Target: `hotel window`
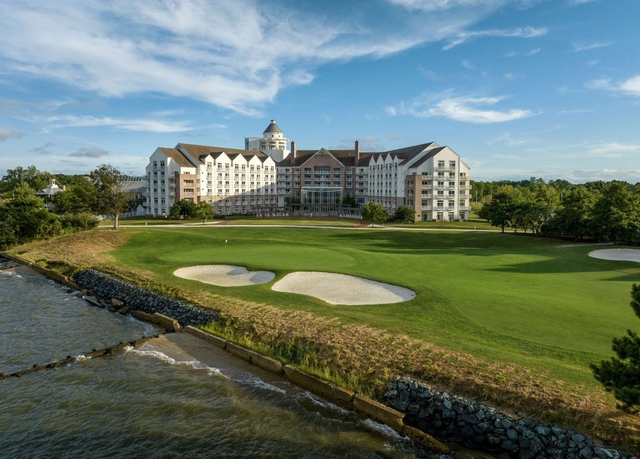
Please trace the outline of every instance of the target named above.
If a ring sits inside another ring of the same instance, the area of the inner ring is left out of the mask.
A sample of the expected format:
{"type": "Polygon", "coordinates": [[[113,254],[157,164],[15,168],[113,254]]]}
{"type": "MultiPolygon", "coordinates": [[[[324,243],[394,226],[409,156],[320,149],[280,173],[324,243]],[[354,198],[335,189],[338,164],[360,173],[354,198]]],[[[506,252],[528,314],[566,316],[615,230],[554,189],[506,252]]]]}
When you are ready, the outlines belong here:
{"type": "Polygon", "coordinates": [[[436,167],[440,168],[444,168],[445,166],[445,162],[444,160],[440,160],[439,162],[438,160],[438,166],[436,167]]]}
{"type": "Polygon", "coordinates": [[[456,167],[456,161],[449,161],[449,167],[453,169],[457,168],[456,167]]]}
{"type": "Polygon", "coordinates": [[[455,208],[455,201],[453,200],[449,200],[448,203],[449,208],[451,209],[455,208]]]}

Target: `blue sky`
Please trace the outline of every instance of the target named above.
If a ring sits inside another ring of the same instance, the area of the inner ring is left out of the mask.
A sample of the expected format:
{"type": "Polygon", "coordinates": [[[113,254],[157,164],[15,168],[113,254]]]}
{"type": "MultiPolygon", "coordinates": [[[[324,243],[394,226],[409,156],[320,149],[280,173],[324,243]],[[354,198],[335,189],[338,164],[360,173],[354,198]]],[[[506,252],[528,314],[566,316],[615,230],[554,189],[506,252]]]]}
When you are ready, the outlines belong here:
{"type": "Polygon", "coordinates": [[[0,176],[9,168],[32,165],[56,173],[86,173],[106,162],[129,174],[143,174],[148,158],[158,146],[172,147],[179,142],[242,148],[245,136],[260,136],[272,118],[300,149],[351,147],[358,138],[363,150],[387,150],[430,141],[449,146],[470,165],[475,180],[523,179],[531,176],[579,182],[616,179],[640,182],[640,0],[355,0],[351,1],[235,0],[109,0],[4,0],[0,6],[0,176]]]}

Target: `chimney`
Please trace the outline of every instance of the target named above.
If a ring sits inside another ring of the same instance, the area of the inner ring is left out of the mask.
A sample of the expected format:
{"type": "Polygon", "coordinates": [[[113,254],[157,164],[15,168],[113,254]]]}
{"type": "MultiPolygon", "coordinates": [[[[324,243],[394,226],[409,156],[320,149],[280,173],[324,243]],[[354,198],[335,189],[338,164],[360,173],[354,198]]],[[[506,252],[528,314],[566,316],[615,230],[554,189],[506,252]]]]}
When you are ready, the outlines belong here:
{"type": "Polygon", "coordinates": [[[359,142],[357,139],[355,142],[355,163],[356,165],[359,163],[360,155],[359,142]]]}
{"type": "Polygon", "coordinates": [[[295,141],[291,141],[291,152],[293,156],[293,159],[296,159],[296,155],[297,153],[295,141]]]}

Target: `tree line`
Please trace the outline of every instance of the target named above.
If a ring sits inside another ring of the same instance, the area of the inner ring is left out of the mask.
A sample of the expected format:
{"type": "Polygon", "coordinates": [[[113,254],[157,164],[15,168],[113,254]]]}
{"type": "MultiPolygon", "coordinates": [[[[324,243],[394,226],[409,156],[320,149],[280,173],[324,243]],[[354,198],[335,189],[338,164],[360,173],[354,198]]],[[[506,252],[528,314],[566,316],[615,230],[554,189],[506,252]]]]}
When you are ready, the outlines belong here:
{"type": "Polygon", "coordinates": [[[578,240],[589,239],[619,243],[640,244],[640,183],[633,185],[620,181],[604,182],[600,181],[577,185],[564,181],[553,181],[546,183],[541,179],[533,179],[527,181],[506,183],[500,182],[475,182],[474,188],[479,186],[481,194],[491,189],[491,194],[482,195],[483,204],[477,215],[504,231],[508,226],[516,232],[520,231],[553,236],[568,237],[578,240]]]}
{"type": "Polygon", "coordinates": [[[114,215],[114,228],[118,228],[118,218],[121,213],[135,207],[140,203],[133,192],[125,190],[124,175],[111,165],[101,165],[87,176],[56,174],[38,171],[35,167],[9,169],[0,181],[0,249],[39,238],[45,238],[93,228],[98,224],[98,215],[114,215]],[[52,208],[45,205],[45,201],[35,193],[46,188],[52,178],[59,184],[65,186],[64,191],[58,192],[53,199],[52,208]]]}

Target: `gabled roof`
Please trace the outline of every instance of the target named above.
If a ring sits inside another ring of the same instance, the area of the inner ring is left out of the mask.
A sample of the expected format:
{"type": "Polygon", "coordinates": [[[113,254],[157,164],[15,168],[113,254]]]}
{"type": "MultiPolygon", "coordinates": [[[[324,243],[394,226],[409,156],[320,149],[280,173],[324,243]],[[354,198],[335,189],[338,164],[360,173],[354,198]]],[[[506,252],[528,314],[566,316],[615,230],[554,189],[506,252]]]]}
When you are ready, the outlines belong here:
{"type": "MultiPolygon", "coordinates": [[[[360,152],[359,159],[356,165],[355,157],[356,158],[355,150],[326,150],[346,167],[359,166],[368,166],[369,162],[372,157],[380,157],[384,159],[388,156],[398,157],[403,165],[406,164],[426,149],[432,146],[438,146],[433,142],[430,142],[422,144],[383,152],[360,152]]],[[[295,159],[292,154],[288,155],[284,160],[278,163],[278,167],[299,167],[307,161],[320,150],[297,150],[295,159]]]]}
{"type": "Polygon", "coordinates": [[[447,147],[439,147],[431,150],[423,157],[410,166],[411,167],[418,167],[431,158],[432,158],[438,153],[446,148],[447,147]]]}
{"type": "Polygon", "coordinates": [[[180,151],[176,149],[170,148],[162,148],[161,146],[160,150],[169,158],[173,159],[179,166],[184,167],[195,167],[189,159],[180,151]]]}
{"type": "Polygon", "coordinates": [[[188,144],[179,143],[176,148],[180,150],[178,151],[184,152],[203,163],[206,157],[210,155],[215,159],[224,153],[232,159],[236,158],[238,155],[242,155],[246,158],[249,156],[266,157],[268,156],[259,151],[238,149],[223,147],[188,144]]]}

